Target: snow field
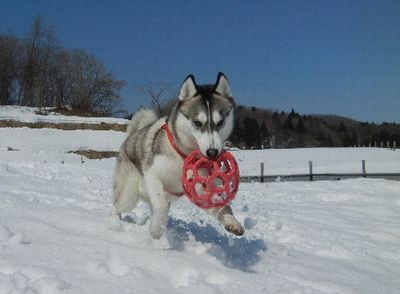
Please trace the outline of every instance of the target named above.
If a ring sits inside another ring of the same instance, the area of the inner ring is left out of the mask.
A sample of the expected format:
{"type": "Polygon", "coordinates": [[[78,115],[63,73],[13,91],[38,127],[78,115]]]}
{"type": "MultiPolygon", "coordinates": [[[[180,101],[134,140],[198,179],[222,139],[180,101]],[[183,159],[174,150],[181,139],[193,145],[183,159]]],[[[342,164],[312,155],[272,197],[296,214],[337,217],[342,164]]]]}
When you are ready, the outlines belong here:
{"type": "Polygon", "coordinates": [[[286,149],[252,150],[245,150],[234,152],[240,166],[241,174],[246,175],[259,175],[259,170],[260,162],[264,162],[265,166],[264,174],[269,175],[306,174],[309,172],[308,162],[313,160],[313,173],[361,173],[361,161],[366,160],[366,173],[400,173],[400,150],[393,151],[389,149],[366,147],[364,148],[308,148],[286,149]]]}
{"type": "Polygon", "coordinates": [[[35,152],[33,153],[48,152],[60,152],[65,153],[71,151],[81,150],[112,151],[118,151],[120,145],[126,137],[126,133],[115,131],[78,130],[69,131],[45,128],[41,129],[32,129],[24,127],[25,128],[0,128],[0,150],[6,150],[10,147],[17,150],[35,152]]]}
{"type": "Polygon", "coordinates": [[[114,159],[96,160],[81,164],[79,156],[72,154],[46,153],[16,152],[1,151],[0,156],[0,293],[188,293],[224,293],[242,293],[246,291],[250,293],[396,293],[400,286],[398,278],[400,271],[400,182],[382,180],[358,179],[341,181],[297,182],[242,184],[233,208],[239,220],[244,223],[247,230],[243,238],[232,237],[212,218],[183,199],[173,202],[167,231],[161,240],[152,240],[148,232],[149,208],[143,203],[129,216],[135,224],[113,220],[110,216],[111,181],[114,159]],[[64,164],[60,163],[59,156],[64,156],[64,164]]]}
{"type": "Polygon", "coordinates": [[[51,111],[51,108],[46,108],[47,111],[49,111],[48,115],[40,115],[35,113],[39,111],[39,108],[35,107],[28,107],[22,106],[11,105],[7,106],[0,106],[0,120],[14,120],[22,122],[33,123],[39,122],[54,123],[79,123],[98,124],[103,122],[106,123],[113,123],[126,124],[128,120],[119,118],[105,117],[91,117],[69,116],[62,115],[58,113],[51,111]]]}

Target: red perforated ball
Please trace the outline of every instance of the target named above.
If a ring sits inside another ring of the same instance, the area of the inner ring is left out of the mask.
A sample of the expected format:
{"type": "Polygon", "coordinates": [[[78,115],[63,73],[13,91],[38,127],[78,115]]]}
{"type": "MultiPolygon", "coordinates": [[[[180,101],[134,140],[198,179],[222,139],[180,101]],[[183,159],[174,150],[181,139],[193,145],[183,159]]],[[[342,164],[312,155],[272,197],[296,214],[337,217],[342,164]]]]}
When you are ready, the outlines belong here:
{"type": "Polygon", "coordinates": [[[239,172],[238,165],[234,157],[230,152],[223,150],[220,156],[214,160],[203,156],[199,150],[196,150],[191,153],[185,158],[182,176],[182,183],[186,196],[195,204],[203,209],[207,209],[217,207],[222,207],[227,205],[235,198],[239,185],[239,172]]]}

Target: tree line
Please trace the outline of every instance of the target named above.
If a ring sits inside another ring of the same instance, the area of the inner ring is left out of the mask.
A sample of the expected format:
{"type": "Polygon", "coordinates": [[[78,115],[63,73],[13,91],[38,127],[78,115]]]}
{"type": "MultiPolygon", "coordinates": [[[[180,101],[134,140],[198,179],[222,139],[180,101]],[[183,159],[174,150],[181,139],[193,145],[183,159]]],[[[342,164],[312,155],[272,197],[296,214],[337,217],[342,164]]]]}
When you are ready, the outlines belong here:
{"type": "Polygon", "coordinates": [[[93,55],[83,50],[68,50],[62,47],[58,41],[53,27],[44,23],[41,17],[37,16],[33,21],[28,33],[25,38],[19,38],[11,34],[0,34],[0,105],[13,104],[43,108],[44,107],[69,108],[75,110],[81,114],[90,113],[109,115],[119,106],[121,100],[120,91],[124,85],[124,82],[115,78],[111,71],[106,68],[104,64],[93,55]]]}
{"type": "Polygon", "coordinates": [[[235,117],[233,131],[229,140],[231,145],[237,147],[247,149],[280,148],[317,147],[340,147],[363,146],[380,146],[382,141],[386,147],[387,141],[392,145],[395,141],[399,146],[400,140],[400,125],[393,123],[386,123],[378,124],[366,122],[361,122],[346,118],[333,115],[301,115],[293,109],[287,113],[283,111],[275,111],[239,105],[235,109],[235,117]]]}

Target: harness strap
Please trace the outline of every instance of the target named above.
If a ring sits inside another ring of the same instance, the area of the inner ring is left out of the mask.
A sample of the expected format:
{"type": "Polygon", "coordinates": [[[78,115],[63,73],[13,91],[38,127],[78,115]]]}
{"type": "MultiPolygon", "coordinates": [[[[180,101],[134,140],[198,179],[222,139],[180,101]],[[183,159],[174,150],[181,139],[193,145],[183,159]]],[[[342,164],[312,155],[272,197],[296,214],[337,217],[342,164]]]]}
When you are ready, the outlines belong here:
{"type": "Polygon", "coordinates": [[[177,197],[180,197],[184,195],[184,193],[182,192],[173,192],[165,190],[166,192],[177,197]]]}
{"type": "MultiPolygon", "coordinates": [[[[166,133],[166,134],[171,145],[174,149],[182,158],[186,158],[187,156],[177,145],[174,137],[172,133],[169,128],[168,123],[164,123],[161,127],[166,133]]],[[[166,192],[175,196],[179,197],[184,195],[184,193],[175,192],[167,191],[166,189],[166,192]]]]}
{"type": "Polygon", "coordinates": [[[169,141],[171,145],[174,149],[182,158],[186,158],[187,156],[177,145],[174,137],[172,133],[169,128],[169,125],[166,123],[164,123],[161,127],[166,133],[169,141]]]}

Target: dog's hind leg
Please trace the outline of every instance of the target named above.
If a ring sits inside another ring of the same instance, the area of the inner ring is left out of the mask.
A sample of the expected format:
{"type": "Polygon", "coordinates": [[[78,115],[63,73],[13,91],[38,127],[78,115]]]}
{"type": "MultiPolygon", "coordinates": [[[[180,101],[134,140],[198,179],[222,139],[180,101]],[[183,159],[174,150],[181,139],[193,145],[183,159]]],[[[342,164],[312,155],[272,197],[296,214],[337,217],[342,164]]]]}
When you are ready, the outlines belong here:
{"type": "Polygon", "coordinates": [[[136,205],[138,201],[139,197],[139,188],[141,176],[138,170],[132,162],[128,161],[124,161],[118,158],[115,172],[114,176],[113,197],[113,201],[112,216],[116,217],[120,217],[121,213],[130,212],[136,205]]]}
{"type": "Polygon", "coordinates": [[[243,226],[236,219],[230,206],[229,205],[221,208],[214,208],[209,210],[209,213],[215,216],[219,221],[222,225],[224,225],[226,230],[238,236],[240,236],[244,234],[245,230],[243,226]]]}

